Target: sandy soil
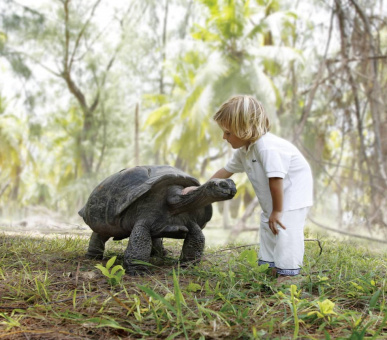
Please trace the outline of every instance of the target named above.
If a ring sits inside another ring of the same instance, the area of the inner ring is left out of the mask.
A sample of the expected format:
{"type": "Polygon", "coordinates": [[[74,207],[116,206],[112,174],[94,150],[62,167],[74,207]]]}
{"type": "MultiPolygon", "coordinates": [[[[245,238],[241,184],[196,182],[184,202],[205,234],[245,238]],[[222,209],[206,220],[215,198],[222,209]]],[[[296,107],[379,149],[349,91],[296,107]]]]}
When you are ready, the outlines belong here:
{"type": "Polygon", "coordinates": [[[0,219],[0,232],[11,235],[14,234],[19,234],[34,236],[46,236],[69,235],[73,235],[89,237],[91,233],[90,228],[79,218],[78,222],[75,218],[70,221],[63,217],[44,214],[37,215],[32,215],[22,219],[0,219]]]}

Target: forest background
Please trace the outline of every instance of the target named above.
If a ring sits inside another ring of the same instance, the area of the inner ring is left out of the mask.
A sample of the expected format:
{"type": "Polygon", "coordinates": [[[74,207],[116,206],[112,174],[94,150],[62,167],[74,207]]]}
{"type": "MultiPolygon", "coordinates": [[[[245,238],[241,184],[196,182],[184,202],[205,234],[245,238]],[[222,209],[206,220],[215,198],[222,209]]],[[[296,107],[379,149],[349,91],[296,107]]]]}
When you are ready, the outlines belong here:
{"type": "MultiPolygon", "coordinates": [[[[64,220],[79,224],[77,213],[96,184],[111,174],[124,168],[142,164],[167,164],[175,166],[204,181],[226,162],[232,152],[212,118],[218,106],[233,94],[252,94],[262,101],[272,121],[272,131],[296,144],[312,166],[315,182],[315,204],[309,220],[320,227],[387,240],[387,110],[385,105],[387,89],[387,6],[384,0],[316,0],[312,1],[268,0],[180,0],[82,1],[76,0],[26,1],[0,0],[0,209],[2,224],[26,217],[38,206],[60,214],[64,220]]],[[[218,207],[225,225],[243,229],[247,218],[258,205],[245,175],[235,175],[239,196],[218,207]]]]}

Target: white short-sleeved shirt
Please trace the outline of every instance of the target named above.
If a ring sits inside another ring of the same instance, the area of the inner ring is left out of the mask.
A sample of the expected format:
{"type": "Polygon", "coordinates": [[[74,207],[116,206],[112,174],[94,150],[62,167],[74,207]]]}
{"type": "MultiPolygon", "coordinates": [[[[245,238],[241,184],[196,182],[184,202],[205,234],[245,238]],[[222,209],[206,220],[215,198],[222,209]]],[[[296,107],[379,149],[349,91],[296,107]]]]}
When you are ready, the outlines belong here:
{"type": "Polygon", "coordinates": [[[269,178],[276,177],[283,178],[283,188],[284,192],[283,211],[295,210],[313,205],[313,181],[311,169],[308,163],[299,150],[290,142],[274,135],[270,133],[266,133],[246,149],[244,146],[236,150],[231,159],[224,168],[229,172],[234,173],[246,172],[249,179],[252,184],[262,209],[263,220],[268,221],[273,208],[271,194],[269,186],[269,178]]]}

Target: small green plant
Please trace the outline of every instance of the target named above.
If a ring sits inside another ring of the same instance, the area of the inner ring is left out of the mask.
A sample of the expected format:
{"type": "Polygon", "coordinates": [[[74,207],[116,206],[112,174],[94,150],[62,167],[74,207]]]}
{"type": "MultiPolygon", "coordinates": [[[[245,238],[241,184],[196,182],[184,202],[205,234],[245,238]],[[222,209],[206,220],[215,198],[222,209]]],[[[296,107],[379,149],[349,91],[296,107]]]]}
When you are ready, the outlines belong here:
{"type": "Polygon", "coordinates": [[[269,269],[269,264],[259,265],[258,264],[258,260],[257,251],[254,249],[247,249],[243,251],[242,251],[238,258],[240,262],[240,266],[239,266],[242,273],[246,273],[251,274],[251,270],[256,273],[264,273],[268,271],[269,269]]]}
{"type": "Polygon", "coordinates": [[[313,311],[308,313],[308,316],[316,315],[318,319],[326,319],[330,322],[332,315],[337,315],[333,310],[335,305],[336,304],[329,300],[330,299],[326,299],[323,301],[318,301],[318,311],[313,311]]]}
{"type": "Polygon", "coordinates": [[[288,290],[290,291],[290,298],[288,294],[284,294],[282,291],[278,291],[277,296],[285,301],[289,306],[293,314],[294,326],[293,339],[296,339],[298,337],[300,328],[300,323],[301,323],[305,322],[301,319],[300,320],[298,313],[301,308],[304,307],[304,301],[300,300],[300,295],[301,297],[302,290],[297,290],[297,286],[293,284],[288,290]]]}
{"type": "Polygon", "coordinates": [[[19,321],[24,317],[21,315],[20,315],[16,317],[14,316],[15,312],[14,310],[11,314],[11,316],[9,316],[5,313],[0,313],[0,317],[4,318],[5,320],[6,321],[1,321],[0,324],[2,324],[6,325],[6,329],[5,330],[7,331],[13,328],[14,327],[19,327],[21,326],[19,321]]]}
{"type": "Polygon", "coordinates": [[[105,275],[108,279],[108,283],[112,286],[114,286],[120,283],[125,272],[124,268],[120,265],[116,265],[112,268],[110,272],[109,271],[109,270],[113,265],[116,259],[116,255],[110,259],[108,261],[105,268],[102,264],[97,264],[95,267],[101,271],[103,275],[105,275]]]}
{"type": "Polygon", "coordinates": [[[300,296],[301,290],[299,291],[297,291],[297,286],[295,285],[291,285],[290,289],[291,295],[291,307],[293,314],[294,318],[294,322],[295,326],[294,333],[293,337],[294,339],[298,337],[299,329],[299,320],[297,312],[298,302],[299,301],[298,297],[300,296]]]}
{"type": "Polygon", "coordinates": [[[186,288],[186,291],[189,292],[194,292],[192,293],[200,292],[202,289],[201,285],[200,285],[196,283],[190,282],[186,288]]]}
{"type": "Polygon", "coordinates": [[[291,285],[290,289],[289,287],[290,293],[290,297],[282,292],[280,290],[277,294],[277,296],[283,299],[288,303],[291,310],[293,314],[294,322],[294,330],[293,337],[294,339],[298,337],[300,322],[302,322],[303,321],[299,319],[298,314],[298,309],[300,300],[299,299],[301,292],[301,290],[297,291],[297,286],[295,285],[291,285]]]}

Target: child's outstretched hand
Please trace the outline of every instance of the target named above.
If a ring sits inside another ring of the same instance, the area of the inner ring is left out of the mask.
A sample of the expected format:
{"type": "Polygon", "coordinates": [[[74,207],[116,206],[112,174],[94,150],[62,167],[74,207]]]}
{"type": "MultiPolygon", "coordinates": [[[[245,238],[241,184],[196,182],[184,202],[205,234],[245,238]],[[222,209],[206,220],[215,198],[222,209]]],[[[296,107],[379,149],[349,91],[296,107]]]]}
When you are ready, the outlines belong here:
{"type": "Polygon", "coordinates": [[[185,195],[191,192],[192,191],[197,189],[199,187],[195,186],[191,186],[189,187],[185,187],[182,191],[182,195],[185,195]]]}
{"type": "Polygon", "coordinates": [[[269,221],[269,227],[275,236],[276,235],[280,232],[279,231],[277,228],[277,224],[278,225],[284,229],[286,229],[286,228],[282,223],[280,219],[282,216],[282,212],[274,211],[273,211],[270,216],[269,221]]]}

